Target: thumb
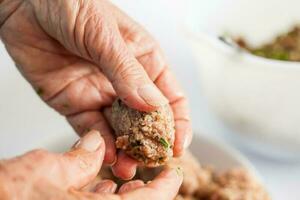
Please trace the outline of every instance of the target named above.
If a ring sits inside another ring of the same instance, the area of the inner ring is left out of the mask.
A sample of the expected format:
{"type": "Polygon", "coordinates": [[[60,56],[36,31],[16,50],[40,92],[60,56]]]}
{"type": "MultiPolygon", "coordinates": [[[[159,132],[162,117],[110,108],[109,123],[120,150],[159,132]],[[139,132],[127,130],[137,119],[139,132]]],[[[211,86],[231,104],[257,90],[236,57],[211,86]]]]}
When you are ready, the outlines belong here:
{"type": "Polygon", "coordinates": [[[120,32],[117,22],[111,12],[108,1],[88,0],[75,2],[73,1],[61,1],[47,1],[42,4],[38,1],[33,1],[34,8],[37,19],[45,31],[61,43],[67,49],[77,55],[95,63],[111,82],[118,96],[129,106],[140,110],[149,111],[168,103],[167,99],[164,96],[151,80],[141,64],[137,60],[133,54],[128,48],[120,32]],[[45,12],[45,9],[54,11],[52,12],[45,12]]]}
{"type": "MultiPolygon", "coordinates": [[[[106,38],[103,40],[98,42],[87,40],[85,45],[89,50],[92,59],[101,69],[101,70],[110,81],[119,98],[130,107],[144,111],[150,111],[167,104],[168,100],[157,87],[149,77],[143,67],[129,50],[122,37],[117,27],[115,27],[111,24],[107,27],[113,30],[107,31],[114,35],[106,38]],[[101,46],[98,45],[100,42],[101,46]]],[[[105,26],[105,23],[100,25],[105,26]]],[[[89,29],[85,30],[89,32],[89,29]]]]}
{"type": "Polygon", "coordinates": [[[75,38],[82,38],[78,46],[75,45],[76,53],[85,58],[94,62],[101,70],[110,81],[118,96],[130,107],[146,111],[153,110],[168,103],[168,101],[149,77],[144,68],[138,61],[133,54],[128,48],[120,31],[119,26],[110,12],[106,12],[103,8],[107,6],[108,2],[93,0],[91,1],[83,1],[81,8],[77,13],[79,20],[80,18],[79,25],[74,27],[71,36],[75,35],[75,38]]]}
{"type": "Polygon", "coordinates": [[[154,110],[161,106],[165,105],[169,102],[163,95],[152,81],[151,81],[146,73],[139,63],[135,61],[130,61],[133,63],[127,62],[129,63],[123,63],[113,69],[113,67],[107,68],[110,70],[115,70],[117,71],[115,75],[111,77],[111,81],[115,90],[117,94],[123,102],[129,106],[129,107],[144,111],[149,111],[154,110]]]}
{"type": "Polygon", "coordinates": [[[167,99],[164,96],[151,80],[141,64],[137,60],[133,54],[128,48],[120,32],[117,22],[111,12],[108,1],[89,0],[77,1],[67,1],[61,0],[59,1],[47,1],[42,4],[38,1],[32,2],[37,20],[46,32],[57,40],[68,50],[96,64],[111,82],[118,96],[129,106],[141,110],[149,111],[168,103],[167,99]],[[50,10],[54,12],[45,12],[45,10],[50,10]]]}
{"type": "Polygon", "coordinates": [[[98,131],[92,130],[79,140],[70,151],[63,154],[61,159],[59,172],[63,174],[65,185],[67,187],[71,187],[80,188],[84,186],[96,177],[102,165],[105,149],[105,145],[104,141],[100,135],[98,131]]]}
{"type": "Polygon", "coordinates": [[[93,61],[101,70],[111,82],[118,96],[130,107],[146,111],[153,110],[158,107],[167,104],[168,100],[164,96],[149,77],[144,68],[138,61],[128,47],[125,42],[118,25],[111,13],[106,13],[103,9],[103,2],[94,0],[92,1],[84,1],[85,6],[78,13],[82,20],[81,26],[83,27],[78,26],[79,28],[74,31],[76,38],[80,38],[84,37],[78,50],[79,54],[84,57],[93,61]],[[89,20],[92,12],[93,20],[89,20]],[[83,12],[85,7],[89,12],[83,12]],[[92,4],[92,7],[87,5],[92,4]]]}

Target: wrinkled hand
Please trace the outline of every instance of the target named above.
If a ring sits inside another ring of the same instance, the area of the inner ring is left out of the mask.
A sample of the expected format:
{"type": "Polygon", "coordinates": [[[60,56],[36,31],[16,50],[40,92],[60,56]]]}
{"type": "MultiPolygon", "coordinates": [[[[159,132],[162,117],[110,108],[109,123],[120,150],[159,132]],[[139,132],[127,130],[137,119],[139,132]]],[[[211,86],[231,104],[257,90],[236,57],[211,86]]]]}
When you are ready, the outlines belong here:
{"type": "Polygon", "coordinates": [[[174,150],[174,155],[178,157],[191,141],[191,128],[187,105],[187,101],[169,68],[160,48],[153,38],[139,25],[108,1],[103,0],[4,0],[0,1],[0,35],[9,53],[23,75],[31,84],[45,102],[67,118],[69,122],[80,136],[89,129],[99,130],[104,138],[107,147],[104,160],[108,164],[114,164],[113,168],[116,175],[123,178],[131,178],[134,174],[137,163],[120,152],[116,159],[116,151],[113,134],[102,113],[104,107],[110,106],[117,95],[129,106],[140,110],[149,111],[169,102],[173,110],[176,127],[174,150]]]}
{"type": "Polygon", "coordinates": [[[116,185],[112,180],[105,180],[99,181],[91,191],[85,191],[79,190],[84,186],[92,181],[96,176],[102,164],[104,155],[105,145],[103,140],[97,131],[91,131],[78,142],[74,146],[70,151],[63,154],[55,154],[42,150],[35,150],[19,157],[8,160],[0,161],[0,194],[1,200],[21,199],[24,200],[39,200],[43,199],[68,200],[82,199],[91,200],[132,200],[149,199],[172,200],[175,196],[179,188],[182,181],[182,174],[180,174],[174,169],[165,170],[156,178],[151,183],[145,184],[141,180],[130,181],[121,186],[117,194],[115,193],[116,185]]]}

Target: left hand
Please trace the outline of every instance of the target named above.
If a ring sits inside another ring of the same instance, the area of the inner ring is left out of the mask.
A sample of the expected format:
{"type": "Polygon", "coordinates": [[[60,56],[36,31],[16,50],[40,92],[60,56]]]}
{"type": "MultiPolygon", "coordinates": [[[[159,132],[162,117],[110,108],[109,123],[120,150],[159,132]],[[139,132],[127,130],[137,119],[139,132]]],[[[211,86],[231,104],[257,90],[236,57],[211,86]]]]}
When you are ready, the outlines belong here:
{"type": "Polygon", "coordinates": [[[76,200],[80,199],[89,200],[151,200],[155,199],[166,200],[172,200],[177,193],[182,181],[182,174],[180,174],[174,169],[165,170],[156,178],[151,183],[145,184],[139,180],[131,181],[125,184],[119,189],[118,193],[115,193],[116,185],[113,181],[109,180],[101,181],[90,191],[79,190],[92,181],[98,173],[101,167],[104,155],[105,147],[104,141],[97,131],[91,131],[76,143],[70,151],[63,154],[55,154],[42,150],[35,150],[18,157],[12,159],[0,161],[0,200],[12,200],[16,199],[21,200],[76,200]]]}

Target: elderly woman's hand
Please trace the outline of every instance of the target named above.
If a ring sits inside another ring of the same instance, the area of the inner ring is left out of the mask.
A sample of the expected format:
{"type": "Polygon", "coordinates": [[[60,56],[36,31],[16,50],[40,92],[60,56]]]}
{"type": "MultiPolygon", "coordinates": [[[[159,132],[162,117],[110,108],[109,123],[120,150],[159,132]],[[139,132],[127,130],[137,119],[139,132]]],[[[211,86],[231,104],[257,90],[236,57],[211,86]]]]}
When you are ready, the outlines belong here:
{"type": "Polygon", "coordinates": [[[104,107],[111,105],[117,95],[129,106],[140,110],[149,111],[169,102],[174,112],[176,131],[175,136],[174,155],[179,156],[191,141],[191,128],[186,99],[169,68],[160,48],[153,38],[138,24],[112,4],[106,0],[0,0],[0,35],[9,53],[23,75],[31,84],[44,101],[60,113],[65,116],[76,131],[80,135],[90,129],[96,129],[100,131],[106,143],[106,150],[104,162],[108,164],[114,164],[113,168],[116,175],[123,178],[130,178],[135,174],[136,162],[121,153],[117,158],[113,135],[102,113],[104,107]]]}
{"type": "Polygon", "coordinates": [[[77,142],[71,150],[63,154],[55,154],[42,150],[35,150],[19,157],[8,160],[0,161],[0,200],[7,200],[15,199],[26,200],[46,200],[50,199],[61,200],[75,200],[79,199],[92,200],[138,200],[142,199],[147,200],[157,199],[164,200],[172,200],[175,196],[179,188],[182,181],[182,174],[175,169],[171,169],[164,171],[150,183],[146,184],[139,180],[131,181],[125,184],[115,194],[116,184],[110,180],[99,181],[90,191],[82,191],[81,188],[91,182],[96,176],[102,164],[104,155],[105,145],[103,140],[97,131],[91,131],[77,142]]]}

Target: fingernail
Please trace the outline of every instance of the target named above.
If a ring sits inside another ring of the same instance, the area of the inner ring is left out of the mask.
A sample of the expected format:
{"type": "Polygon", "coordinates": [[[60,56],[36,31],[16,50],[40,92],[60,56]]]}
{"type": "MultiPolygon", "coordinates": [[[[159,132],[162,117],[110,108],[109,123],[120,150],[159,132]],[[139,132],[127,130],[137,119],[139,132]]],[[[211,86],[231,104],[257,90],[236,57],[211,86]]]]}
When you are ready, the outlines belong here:
{"type": "Polygon", "coordinates": [[[98,131],[92,130],[82,138],[81,138],[75,146],[75,148],[80,148],[90,152],[94,152],[95,151],[100,147],[102,142],[100,134],[98,131]]]}
{"type": "Polygon", "coordinates": [[[106,193],[111,194],[115,192],[117,188],[117,184],[111,180],[103,180],[95,186],[94,191],[94,192],[99,193],[106,193]]]}
{"type": "Polygon", "coordinates": [[[130,177],[125,177],[117,173],[116,169],[113,167],[111,169],[114,176],[115,176],[125,181],[127,181],[131,180],[135,177],[136,173],[136,172],[131,175],[130,177]]]}
{"type": "Polygon", "coordinates": [[[168,104],[168,101],[160,91],[152,85],[148,84],[150,85],[145,85],[140,87],[139,86],[138,93],[143,100],[148,104],[152,106],[158,107],[161,106],[168,104]]]}
{"type": "Polygon", "coordinates": [[[113,161],[111,162],[113,163],[108,163],[109,166],[114,166],[112,165],[116,164],[117,160],[117,156],[115,156],[113,161]]]}

